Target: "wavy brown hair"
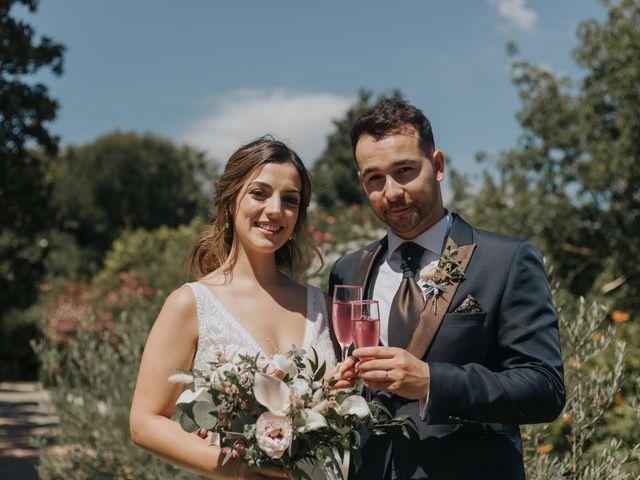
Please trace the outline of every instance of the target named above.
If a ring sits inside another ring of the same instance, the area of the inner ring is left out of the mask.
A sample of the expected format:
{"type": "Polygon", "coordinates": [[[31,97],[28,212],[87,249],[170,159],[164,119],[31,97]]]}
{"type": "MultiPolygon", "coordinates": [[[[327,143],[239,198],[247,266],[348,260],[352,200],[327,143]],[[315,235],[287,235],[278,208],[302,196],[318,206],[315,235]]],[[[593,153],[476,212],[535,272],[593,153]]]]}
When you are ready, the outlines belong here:
{"type": "Polygon", "coordinates": [[[257,169],[269,163],[291,163],[296,168],[301,180],[300,202],[297,221],[294,227],[291,239],[275,252],[277,266],[284,272],[291,275],[296,275],[304,264],[304,249],[310,248],[322,260],[318,249],[309,233],[307,212],[311,195],[311,182],[309,173],[298,155],[283,143],[274,139],[270,136],[264,136],[236,150],[229,159],[223,173],[216,184],[216,193],[213,204],[214,214],[192,250],[189,261],[190,275],[200,278],[222,267],[222,273],[227,274],[232,270],[235,260],[232,256],[234,238],[233,223],[233,212],[238,196],[246,182],[257,169]]]}

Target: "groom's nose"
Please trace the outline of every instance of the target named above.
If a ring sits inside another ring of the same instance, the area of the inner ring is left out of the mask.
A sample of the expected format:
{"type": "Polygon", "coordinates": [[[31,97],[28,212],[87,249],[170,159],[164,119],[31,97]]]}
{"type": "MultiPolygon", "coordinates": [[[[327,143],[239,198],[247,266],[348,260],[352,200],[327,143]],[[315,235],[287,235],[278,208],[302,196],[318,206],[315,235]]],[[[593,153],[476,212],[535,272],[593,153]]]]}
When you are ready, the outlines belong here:
{"type": "Polygon", "coordinates": [[[384,196],[388,202],[393,202],[398,200],[404,196],[404,190],[402,185],[395,181],[392,176],[387,176],[385,183],[384,192],[384,196]]]}

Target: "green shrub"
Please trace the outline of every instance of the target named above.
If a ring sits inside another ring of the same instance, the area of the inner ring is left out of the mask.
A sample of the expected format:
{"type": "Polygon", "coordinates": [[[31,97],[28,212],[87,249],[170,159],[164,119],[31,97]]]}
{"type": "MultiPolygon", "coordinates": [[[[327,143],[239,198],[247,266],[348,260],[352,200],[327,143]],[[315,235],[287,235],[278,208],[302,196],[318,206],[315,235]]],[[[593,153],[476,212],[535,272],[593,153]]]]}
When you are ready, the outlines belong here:
{"type": "Polygon", "coordinates": [[[135,272],[136,276],[147,285],[153,288],[161,290],[166,293],[178,287],[188,279],[186,270],[188,256],[202,227],[202,221],[196,220],[190,224],[174,228],[164,226],[153,230],[139,229],[125,232],[115,240],[110,251],[106,254],[102,271],[97,275],[95,282],[108,285],[116,278],[120,272],[135,272]]]}
{"type": "Polygon", "coordinates": [[[193,478],[145,452],[131,442],[129,431],[129,411],[139,363],[149,329],[163,302],[163,297],[155,291],[136,282],[131,276],[122,275],[118,290],[104,292],[78,287],[70,291],[51,311],[49,321],[44,327],[45,337],[34,346],[40,361],[43,375],[49,385],[51,401],[59,418],[59,433],[55,440],[56,448],[43,450],[40,457],[39,474],[43,480],[71,479],[182,479],[193,478]],[[61,323],[65,314],[68,320],[66,324],[61,323]]]}
{"type": "Polygon", "coordinates": [[[584,299],[556,291],[554,297],[558,305],[567,392],[567,402],[562,415],[553,424],[527,425],[522,428],[527,476],[530,480],[599,479],[638,479],[640,443],[637,427],[640,416],[640,385],[623,395],[622,391],[625,376],[626,344],[615,333],[615,326],[607,312],[607,307],[597,302],[587,303],[584,299]]]}

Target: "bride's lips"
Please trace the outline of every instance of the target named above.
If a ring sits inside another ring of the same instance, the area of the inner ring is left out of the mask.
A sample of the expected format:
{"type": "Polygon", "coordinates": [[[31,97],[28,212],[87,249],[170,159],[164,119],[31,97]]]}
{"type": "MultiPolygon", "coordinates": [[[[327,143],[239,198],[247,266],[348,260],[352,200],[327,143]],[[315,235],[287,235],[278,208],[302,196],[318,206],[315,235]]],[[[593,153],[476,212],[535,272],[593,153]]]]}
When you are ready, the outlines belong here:
{"type": "Polygon", "coordinates": [[[284,227],[275,223],[269,222],[254,222],[254,226],[258,228],[263,235],[268,236],[274,236],[281,232],[284,228],[284,227]]]}

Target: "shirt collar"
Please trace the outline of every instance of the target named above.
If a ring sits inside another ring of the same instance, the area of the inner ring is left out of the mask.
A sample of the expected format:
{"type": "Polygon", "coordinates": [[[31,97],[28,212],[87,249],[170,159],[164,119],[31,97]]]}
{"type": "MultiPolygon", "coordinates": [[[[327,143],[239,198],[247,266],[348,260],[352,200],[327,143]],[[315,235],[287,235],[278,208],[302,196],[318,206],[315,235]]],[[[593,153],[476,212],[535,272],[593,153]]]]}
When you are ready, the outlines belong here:
{"type": "Polygon", "coordinates": [[[416,237],[409,240],[401,238],[389,229],[387,230],[388,244],[388,249],[386,255],[387,260],[393,255],[401,244],[408,241],[413,242],[434,253],[439,256],[442,254],[442,250],[446,236],[450,228],[452,221],[452,216],[447,210],[441,219],[428,229],[416,237]]]}

